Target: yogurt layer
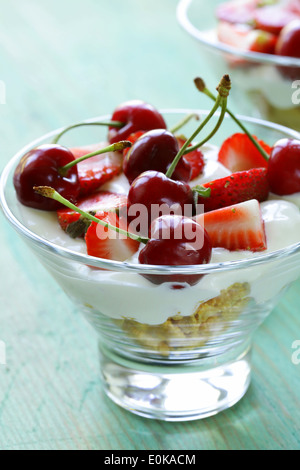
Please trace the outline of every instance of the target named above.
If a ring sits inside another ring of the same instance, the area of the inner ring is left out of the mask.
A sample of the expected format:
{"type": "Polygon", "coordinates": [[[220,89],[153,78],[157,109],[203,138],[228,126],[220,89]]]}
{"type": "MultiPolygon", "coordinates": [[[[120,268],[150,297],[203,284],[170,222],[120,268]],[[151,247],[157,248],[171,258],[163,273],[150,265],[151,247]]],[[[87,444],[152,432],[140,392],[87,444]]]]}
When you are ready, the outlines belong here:
{"type": "MultiPolygon", "coordinates": [[[[171,284],[154,285],[136,272],[122,272],[104,271],[75,262],[70,261],[72,269],[65,269],[65,261],[58,259],[56,266],[47,264],[47,268],[69,296],[82,306],[115,319],[132,319],[144,324],[155,325],[164,323],[167,319],[180,313],[184,317],[194,313],[199,304],[220,295],[221,291],[238,282],[249,282],[251,289],[250,295],[258,304],[272,299],[287,285],[298,278],[300,274],[300,265],[299,260],[287,269],[284,269],[285,263],[280,259],[266,263],[255,264],[250,267],[208,274],[195,286],[186,285],[184,289],[174,290],[171,284]]],[[[263,218],[265,225],[268,249],[261,253],[253,253],[249,251],[232,252],[221,248],[213,248],[212,263],[232,262],[242,260],[255,260],[264,255],[298,243],[300,239],[300,193],[292,196],[295,203],[274,196],[269,200],[261,204],[263,218]]],[[[33,210],[18,203],[18,217],[28,229],[50,242],[78,253],[86,253],[86,246],[83,240],[70,238],[59,226],[56,213],[33,210]]],[[[216,161],[216,147],[207,146],[203,148],[207,161],[204,174],[190,185],[192,186],[228,175],[230,172],[216,161]]],[[[121,175],[105,185],[101,189],[127,194],[129,187],[126,177],[121,175]]],[[[138,264],[138,253],[127,263],[138,264]]]]}

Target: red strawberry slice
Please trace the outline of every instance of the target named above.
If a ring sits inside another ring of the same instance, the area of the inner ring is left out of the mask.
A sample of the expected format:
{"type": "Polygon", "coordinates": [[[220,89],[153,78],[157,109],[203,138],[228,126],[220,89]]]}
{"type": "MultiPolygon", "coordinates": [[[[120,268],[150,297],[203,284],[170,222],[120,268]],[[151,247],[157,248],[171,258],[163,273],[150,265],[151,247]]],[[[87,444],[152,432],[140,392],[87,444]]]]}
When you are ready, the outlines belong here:
{"type": "MultiPolygon", "coordinates": [[[[140,243],[120,234],[111,229],[108,229],[99,224],[92,222],[87,231],[85,238],[88,255],[104,259],[114,260],[115,261],[126,261],[138,251],[140,243]]],[[[118,216],[116,213],[109,213],[101,212],[96,214],[96,217],[114,226],[127,231],[127,224],[123,218],[118,216]]]]}
{"type": "MultiPolygon", "coordinates": [[[[191,181],[193,180],[202,174],[204,169],[205,163],[203,153],[198,149],[195,150],[186,154],[183,158],[191,165],[192,169],[191,177],[191,181]]],[[[186,140],[180,137],[177,137],[180,149],[185,144],[186,140]]]]}
{"type": "Polygon", "coordinates": [[[300,4],[299,0],[291,0],[288,2],[287,9],[293,12],[299,16],[300,16],[300,4]]]}
{"type": "Polygon", "coordinates": [[[210,188],[211,192],[210,197],[207,198],[199,196],[198,200],[198,204],[203,204],[205,212],[207,212],[232,205],[247,201],[252,199],[256,199],[260,202],[265,201],[268,197],[269,191],[269,187],[266,168],[257,168],[249,170],[233,173],[227,177],[218,179],[202,185],[206,188],[210,188]]]}
{"type": "MultiPolygon", "coordinates": [[[[126,210],[127,206],[127,196],[115,193],[107,192],[103,191],[99,191],[91,196],[85,197],[80,199],[77,204],[77,207],[83,211],[88,212],[112,211],[119,212],[123,209],[126,210]]],[[[76,212],[68,208],[64,208],[57,212],[58,220],[60,225],[63,230],[69,233],[69,229],[70,225],[78,221],[81,216],[76,212]]],[[[84,235],[84,229],[81,234],[81,236],[84,235]]]]}
{"type": "Polygon", "coordinates": [[[216,210],[197,216],[196,221],[204,227],[208,233],[213,246],[225,248],[231,251],[244,250],[249,250],[254,252],[267,250],[267,242],[264,224],[262,217],[260,205],[257,200],[249,200],[249,201],[216,210]]]}
{"type": "MultiPolygon", "coordinates": [[[[220,163],[221,163],[233,173],[241,171],[245,171],[254,168],[268,168],[268,163],[261,154],[246,134],[240,133],[236,133],[224,141],[220,149],[218,159],[220,163]]],[[[271,151],[271,147],[267,145],[264,141],[260,140],[255,136],[253,136],[270,156],[271,151]]]]}
{"type": "MultiPolygon", "coordinates": [[[[144,131],[138,131],[129,135],[129,136],[126,140],[130,141],[132,144],[133,145],[139,138],[140,137],[146,132],[144,131]]],[[[131,148],[127,148],[123,150],[123,157],[125,157],[129,151],[130,149],[131,148]]]]}
{"type": "Polygon", "coordinates": [[[217,33],[219,41],[228,45],[247,52],[254,52],[270,54],[274,54],[276,45],[278,40],[277,36],[268,32],[257,29],[255,30],[246,25],[237,25],[224,22],[220,22],[218,26],[217,33]]]}
{"type": "MultiPolygon", "coordinates": [[[[77,165],[80,184],[81,186],[81,194],[82,196],[90,194],[98,190],[102,185],[116,176],[122,171],[122,153],[118,152],[113,152],[92,157],[82,162],[77,165]]],[[[74,148],[70,149],[76,159],[93,152],[101,148],[104,144],[95,144],[89,146],[74,148]]]]}
{"type": "Polygon", "coordinates": [[[235,0],[223,3],[217,7],[216,14],[218,20],[227,22],[235,24],[243,24],[247,23],[251,24],[253,22],[255,10],[257,4],[257,0],[235,0]]]}
{"type": "Polygon", "coordinates": [[[257,9],[255,13],[255,22],[258,28],[267,32],[277,35],[279,35],[282,29],[288,24],[295,19],[299,19],[299,15],[288,8],[288,7],[285,3],[281,3],[283,4],[262,7],[257,9]]]}

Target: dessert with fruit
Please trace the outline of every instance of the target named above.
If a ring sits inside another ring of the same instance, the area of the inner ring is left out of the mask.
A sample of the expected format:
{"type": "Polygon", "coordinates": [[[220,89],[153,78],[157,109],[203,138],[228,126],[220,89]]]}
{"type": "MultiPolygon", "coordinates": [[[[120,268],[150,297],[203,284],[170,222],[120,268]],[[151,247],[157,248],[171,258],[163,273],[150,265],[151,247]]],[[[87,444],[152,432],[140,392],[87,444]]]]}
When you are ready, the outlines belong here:
{"type": "MultiPolygon", "coordinates": [[[[66,132],[85,123],[65,128],[52,142],[32,149],[22,157],[14,173],[14,184],[24,225],[48,241],[76,252],[87,254],[91,262],[82,267],[71,278],[53,271],[69,294],[77,299],[90,316],[97,317],[99,322],[111,321],[131,341],[139,343],[160,355],[167,356],[173,352],[199,347],[218,335],[241,315],[254,298],[259,304],[268,294],[260,286],[260,281],[268,273],[258,265],[248,269],[216,274],[204,273],[210,265],[253,259],[297,243],[300,239],[300,140],[287,139],[276,142],[265,142],[252,135],[227,108],[231,85],[230,78],[224,75],[214,96],[200,79],[195,80],[196,87],[214,100],[211,111],[202,120],[192,112],[170,129],[162,114],[152,106],[141,101],[126,102],[113,111],[110,121],[92,124],[108,127],[107,142],[87,146],[66,148],[58,142],[66,132]],[[220,148],[213,144],[214,137],[221,127],[227,112],[242,127],[224,141],[220,148]],[[94,266],[96,259],[136,266],[136,272],[119,272],[94,266]],[[211,132],[206,132],[209,122],[219,109],[218,119],[211,132]],[[193,275],[175,272],[179,267],[195,267],[193,275]],[[190,137],[183,134],[188,123],[196,128],[190,137]],[[159,272],[152,272],[156,266],[159,272]]],[[[272,295],[279,293],[290,279],[284,272],[274,285],[272,295]]]]}
{"type": "Polygon", "coordinates": [[[218,5],[215,13],[218,23],[216,30],[217,39],[221,44],[242,52],[242,55],[226,55],[227,63],[230,68],[235,80],[243,90],[248,92],[255,101],[258,108],[263,110],[262,114],[267,115],[270,120],[300,130],[300,102],[298,93],[300,76],[300,0],[229,0],[218,5]]]}

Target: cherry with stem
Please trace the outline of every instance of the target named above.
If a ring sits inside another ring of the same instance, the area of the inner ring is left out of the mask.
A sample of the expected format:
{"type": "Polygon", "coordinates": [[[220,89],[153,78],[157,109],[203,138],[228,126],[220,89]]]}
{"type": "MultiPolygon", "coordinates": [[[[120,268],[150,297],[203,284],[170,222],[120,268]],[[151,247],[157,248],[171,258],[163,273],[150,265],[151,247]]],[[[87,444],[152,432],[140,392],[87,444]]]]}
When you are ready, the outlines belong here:
{"type": "Polygon", "coordinates": [[[61,207],[57,202],[44,199],[33,191],[33,186],[54,186],[57,191],[62,195],[73,202],[77,202],[81,189],[81,185],[78,171],[77,164],[86,159],[94,156],[108,152],[121,151],[125,148],[130,147],[131,143],[127,141],[122,141],[88,154],[76,160],[73,154],[69,149],[58,144],[46,144],[38,146],[25,154],[21,159],[14,173],[13,182],[19,201],[26,206],[41,210],[52,211],[57,210],[61,207]]]}

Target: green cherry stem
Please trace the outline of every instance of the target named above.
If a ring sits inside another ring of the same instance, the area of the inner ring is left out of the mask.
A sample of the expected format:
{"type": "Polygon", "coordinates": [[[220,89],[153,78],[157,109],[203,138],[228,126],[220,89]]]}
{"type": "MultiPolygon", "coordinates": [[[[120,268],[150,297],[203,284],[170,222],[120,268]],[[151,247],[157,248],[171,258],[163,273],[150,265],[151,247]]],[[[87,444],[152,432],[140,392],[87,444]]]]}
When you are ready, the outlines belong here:
{"type": "Polygon", "coordinates": [[[109,229],[117,232],[128,237],[141,243],[147,244],[150,238],[139,237],[139,236],[114,226],[99,219],[91,214],[80,209],[62,196],[56,191],[52,188],[47,186],[41,186],[39,187],[35,187],[33,188],[36,193],[42,196],[47,198],[52,199],[58,202],[84,217],[86,219],[90,220],[91,222],[95,222],[109,229]]]}
{"type": "MultiPolygon", "coordinates": [[[[262,147],[256,139],[254,139],[250,132],[248,130],[242,123],[234,114],[234,113],[227,108],[227,112],[230,116],[236,123],[241,129],[249,138],[266,161],[269,161],[269,156],[268,154],[262,147]]],[[[215,102],[217,98],[207,87],[203,79],[198,77],[194,80],[194,82],[198,90],[203,93],[215,102]]]]}
{"type": "MultiPolygon", "coordinates": [[[[204,121],[200,125],[188,140],[187,140],[179,151],[174,160],[170,166],[166,174],[167,178],[171,178],[176,167],[181,158],[186,152],[189,146],[194,140],[196,137],[202,130],[211,119],[219,107],[223,107],[224,99],[227,104],[227,98],[229,94],[231,87],[231,82],[229,76],[225,75],[222,79],[218,87],[217,86],[218,95],[215,101],[215,103],[212,109],[204,121]]],[[[188,152],[192,150],[189,149],[188,152]]]]}
{"type": "Polygon", "coordinates": [[[95,156],[106,153],[111,152],[121,151],[132,146],[132,143],[128,141],[120,141],[120,142],[110,145],[106,147],[85,155],[71,162],[64,166],[59,168],[59,172],[61,176],[65,176],[69,170],[71,168],[81,162],[95,156]]]}
{"type": "Polygon", "coordinates": [[[171,133],[174,134],[177,132],[189,122],[193,119],[197,119],[195,120],[199,121],[200,117],[198,114],[195,113],[191,113],[187,115],[173,127],[170,130],[171,133]]]}
{"type": "Polygon", "coordinates": [[[225,116],[227,109],[227,98],[223,98],[222,100],[221,111],[220,116],[217,123],[215,127],[209,135],[203,140],[199,143],[187,148],[184,154],[187,154],[201,147],[211,140],[213,136],[217,133],[220,128],[225,116]]]}
{"type": "Polygon", "coordinates": [[[73,129],[84,126],[105,126],[109,127],[122,128],[125,124],[121,122],[117,121],[99,121],[97,122],[83,122],[75,124],[72,125],[65,128],[54,138],[52,142],[53,144],[57,144],[58,142],[64,134],[73,129]]]}

